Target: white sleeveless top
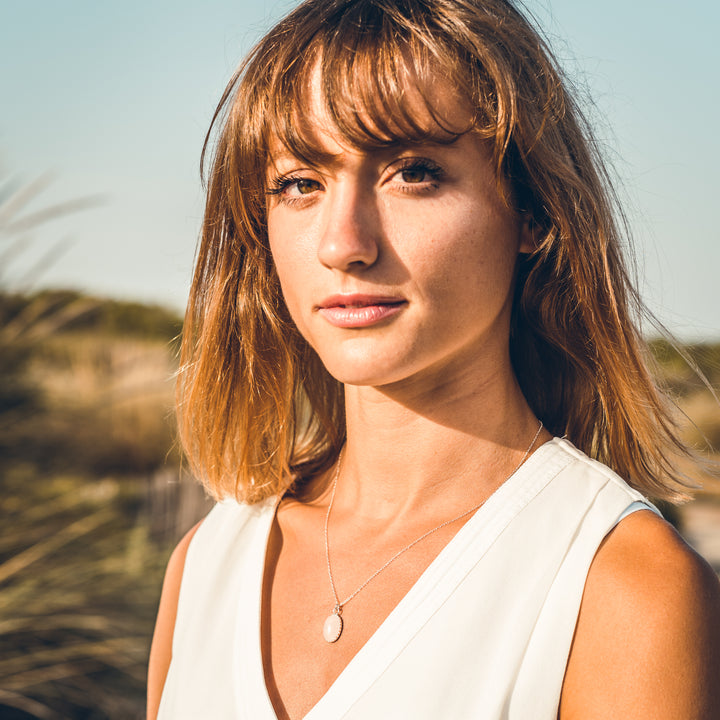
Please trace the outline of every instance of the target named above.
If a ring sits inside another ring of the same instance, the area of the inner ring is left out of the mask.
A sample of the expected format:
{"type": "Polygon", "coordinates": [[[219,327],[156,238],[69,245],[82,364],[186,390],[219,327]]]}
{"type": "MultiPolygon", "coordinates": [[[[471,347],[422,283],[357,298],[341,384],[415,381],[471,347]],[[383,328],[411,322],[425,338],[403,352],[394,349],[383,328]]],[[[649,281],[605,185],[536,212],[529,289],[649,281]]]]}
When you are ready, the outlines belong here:
{"type": "MultiPolygon", "coordinates": [[[[564,439],[555,439],[540,447],[514,475],[500,487],[451,540],[310,712],[305,720],[381,720],[386,719],[441,720],[556,720],[562,683],[588,569],[602,539],[629,508],[648,507],[643,497],[604,465],[591,460],[564,439]]],[[[260,643],[261,593],[266,547],[277,500],[249,506],[225,500],[211,511],[190,543],[181,585],[170,667],[159,711],[160,720],[277,720],[265,686],[260,643]]]]}

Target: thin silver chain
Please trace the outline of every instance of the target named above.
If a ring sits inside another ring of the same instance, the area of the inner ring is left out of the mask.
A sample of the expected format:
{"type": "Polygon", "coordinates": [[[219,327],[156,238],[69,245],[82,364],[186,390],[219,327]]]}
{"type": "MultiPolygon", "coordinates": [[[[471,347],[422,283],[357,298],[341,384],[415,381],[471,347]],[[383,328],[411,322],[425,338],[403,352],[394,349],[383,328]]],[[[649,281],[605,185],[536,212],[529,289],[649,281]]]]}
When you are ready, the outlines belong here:
{"type": "MultiPolygon", "coordinates": [[[[438,525],[425,533],[398,551],[357,588],[354,592],[342,601],[339,599],[331,569],[328,530],[330,514],[334,503],[335,496],[343,452],[341,449],[334,475],[332,491],[325,519],[324,532],[326,559],[328,574],[335,602],[334,613],[341,614],[342,608],[372,581],[376,577],[400,556],[430,535],[478,510],[484,504],[485,500],[459,515],[438,525]]],[[[543,428],[543,424],[541,420],[538,429],[519,463],[505,480],[509,480],[522,466],[532,450],[543,428]]]]}

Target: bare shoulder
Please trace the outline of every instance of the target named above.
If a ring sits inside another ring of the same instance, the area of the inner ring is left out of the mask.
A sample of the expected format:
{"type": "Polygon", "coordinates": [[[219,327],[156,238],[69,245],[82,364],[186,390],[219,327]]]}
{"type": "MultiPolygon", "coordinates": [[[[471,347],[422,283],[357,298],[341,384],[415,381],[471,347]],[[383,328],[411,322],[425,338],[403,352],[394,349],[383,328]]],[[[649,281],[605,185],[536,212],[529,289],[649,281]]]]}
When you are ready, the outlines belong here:
{"type": "Polygon", "coordinates": [[[147,715],[148,720],[154,720],[157,715],[163,688],[169,667],[172,653],[172,641],[177,612],[177,606],[186,557],[190,543],[202,522],[195,525],[182,539],[175,548],[169,560],[165,575],[156,623],[151,647],[148,672],[147,715]]]}
{"type": "Polygon", "coordinates": [[[624,519],[605,539],[597,553],[588,575],[562,692],[559,720],[607,720],[611,718],[708,720],[720,717],[720,585],[714,571],[682,539],[670,525],[649,511],[638,511],[624,519]]]}

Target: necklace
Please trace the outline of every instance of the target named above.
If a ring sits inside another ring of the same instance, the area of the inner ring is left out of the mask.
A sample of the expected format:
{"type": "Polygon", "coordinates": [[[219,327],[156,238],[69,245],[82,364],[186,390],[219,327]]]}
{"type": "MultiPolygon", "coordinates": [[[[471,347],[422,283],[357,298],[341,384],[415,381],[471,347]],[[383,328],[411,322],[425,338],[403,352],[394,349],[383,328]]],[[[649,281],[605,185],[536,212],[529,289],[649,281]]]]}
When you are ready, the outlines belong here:
{"type": "MultiPolygon", "coordinates": [[[[324,534],[326,560],[329,579],[335,603],[332,612],[326,619],[323,626],[323,637],[329,643],[334,643],[339,639],[343,631],[342,609],[349,602],[376,577],[400,556],[430,535],[478,510],[485,501],[478,504],[454,518],[447,520],[426,532],[398,551],[369,577],[352,593],[342,601],[339,598],[331,569],[328,530],[329,520],[334,501],[341,464],[342,454],[341,450],[334,475],[331,495],[325,519],[324,534]]],[[[543,424],[541,420],[538,429],[519,463],[505,480],[509,480],[525,462],[542,430],[543,424]]]]}

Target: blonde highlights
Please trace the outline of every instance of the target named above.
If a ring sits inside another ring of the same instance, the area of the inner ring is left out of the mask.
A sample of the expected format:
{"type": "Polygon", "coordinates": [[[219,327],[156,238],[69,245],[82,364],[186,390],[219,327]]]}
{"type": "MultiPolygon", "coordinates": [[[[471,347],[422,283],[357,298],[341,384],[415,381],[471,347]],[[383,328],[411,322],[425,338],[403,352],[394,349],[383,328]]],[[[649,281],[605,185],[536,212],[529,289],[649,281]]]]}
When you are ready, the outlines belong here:
{"type": "Polygon", "coordinates": [[[538,247],[520,259],[510,342],[513,365],[530,407],[553,433],[566,436],[582,450],[610,466],[640,490],[656,498],[677,499],[683,495],[683,480],[676,468],[676,458],[687,453],[676,432],[669,409],[647,370],[645,345],[635,327],[642,305],[625,269],[620,240],[625,230],[607,175],[588,128],[541,36],[507,0],[308,0],[291,13],[262,39],[227,87],[212,124],[220,129],[211,162],[205,216],[185,325],[178,393],[181,438],[193,469],[216,497],[233,496],[252,503],[282,492],[332,465],[345,438],[343,391],[298,332],[287,312],[268,246],[265,212],[267,167],[273,143],[312,163],[319,154],[303,118],[309,74],[316,71],[328,115],[341,137],[358,148],[450,140],[471,129],[492,143],[499,190],[510,187],[508,202],[531,219],[538,247]],[[422,94],[439,74],[456,88],[457,97],[474,111],[468,128],[445,127],[442,112],[423,96],[434,125],[420,124],[406,95],[408,77],[422,94]]]}

